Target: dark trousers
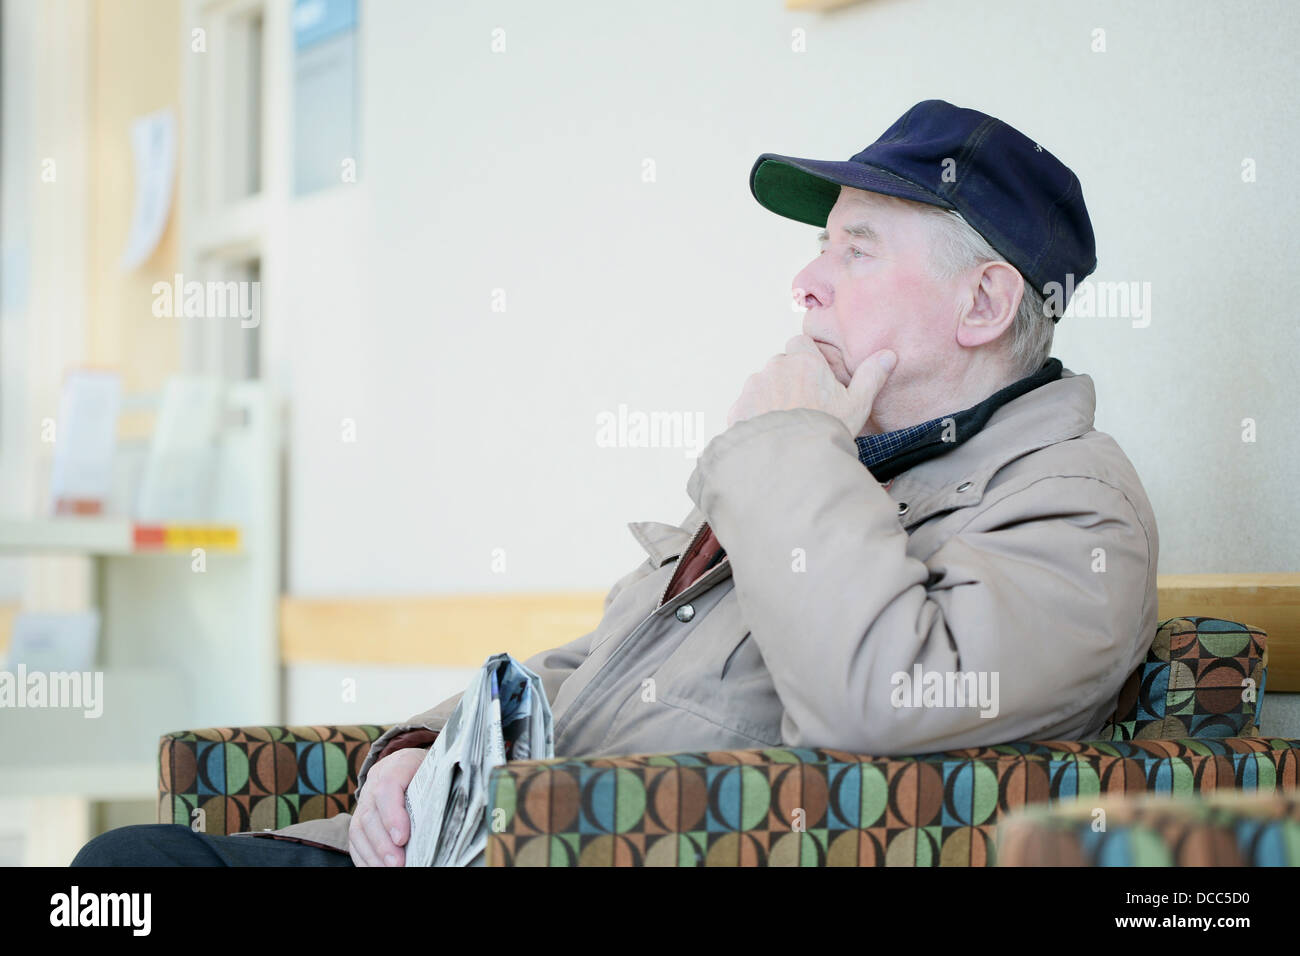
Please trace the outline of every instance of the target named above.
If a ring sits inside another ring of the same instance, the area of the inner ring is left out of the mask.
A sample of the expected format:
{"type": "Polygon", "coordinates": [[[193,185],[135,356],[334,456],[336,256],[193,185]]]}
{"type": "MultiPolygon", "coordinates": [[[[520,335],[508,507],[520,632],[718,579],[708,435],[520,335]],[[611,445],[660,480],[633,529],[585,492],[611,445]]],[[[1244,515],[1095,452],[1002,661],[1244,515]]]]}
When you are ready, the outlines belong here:
{"type": "Polygon", "coordinates": [[[353,866],[350,854],[310,846],[282,839],[246,836],[213,836],[195,832],[182,824],[144,824],[117,828],[95,837],[82,848],[70,866],[115,866],[138,867],[183,866],[353,866]]]}

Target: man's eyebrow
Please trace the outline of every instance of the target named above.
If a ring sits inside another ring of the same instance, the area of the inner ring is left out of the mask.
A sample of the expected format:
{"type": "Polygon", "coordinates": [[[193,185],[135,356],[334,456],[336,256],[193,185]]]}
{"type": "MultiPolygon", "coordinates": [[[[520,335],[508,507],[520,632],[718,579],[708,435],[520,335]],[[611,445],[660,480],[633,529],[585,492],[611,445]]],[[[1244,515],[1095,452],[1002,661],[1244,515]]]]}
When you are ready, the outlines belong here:
{"type": "MultiPolygon", "coordinates": [[[[879,237],[867,221],[863,220],[843,227],[843,231],[852,236],[874,242],[879,241],[879,237]]],[[[829,232],[824,229],[816,236],[819,244],[829,241],[829,232]]]]}

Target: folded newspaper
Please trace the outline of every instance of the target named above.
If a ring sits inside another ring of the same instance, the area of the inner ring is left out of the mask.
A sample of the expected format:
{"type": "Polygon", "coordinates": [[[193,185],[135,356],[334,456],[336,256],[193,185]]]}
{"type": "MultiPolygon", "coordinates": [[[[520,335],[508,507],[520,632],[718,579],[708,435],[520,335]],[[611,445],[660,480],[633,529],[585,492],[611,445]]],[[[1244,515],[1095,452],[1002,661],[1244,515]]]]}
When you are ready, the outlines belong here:
{"type": "Polygon", "coordinates": [[[503,652],[490,657],[468,687],[412,779],[406,793],[406,808],[411,820],[411,833],[406,848],[405,866],[483,866],[488,833],[488,784],[492,769],[510,760],[554,758],[553,719],[540,677],[503,652]]]}

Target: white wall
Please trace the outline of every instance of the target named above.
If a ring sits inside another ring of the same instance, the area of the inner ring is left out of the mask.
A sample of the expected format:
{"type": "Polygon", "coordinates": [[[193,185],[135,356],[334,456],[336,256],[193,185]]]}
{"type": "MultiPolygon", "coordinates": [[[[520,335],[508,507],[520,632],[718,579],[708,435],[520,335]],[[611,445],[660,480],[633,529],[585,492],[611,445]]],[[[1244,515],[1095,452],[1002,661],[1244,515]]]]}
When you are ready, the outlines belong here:
{"type": "Polygon", "coordinates": [[[631,519],[680,520],[691,507],[684,488],[693,463],[681,449],[598,449],[596,414],[617,408],[700,413],[713,436],[745,378],[799,328],[789,304],[790,280],[814,252],[814,230],[766,213],[749,195],[746,175],[759,152],[848,159],[916,101],[935,96],[998,115],[1050,148],[1081,176],[1099,242],[1098,279],[1151,282],[1152,320],[1066,318],[1053,353],[1098,386],[1098,427],[1116,436],[1144,479],[1161,526],[1161,572],[1295,571],[1300,525],[1294,500],[1297,319],[1294,156],[1300,154],[1296,58],[1300,24],[1293,2],[1042,3],[1038,0],[874,0],[832,15],[786,13],[778,0],[665,0],[652,4],[498,2],[490,5],[387,1],[362,5],[360,183],[293,203],[269,322],[270,364],[292,398],[287,590],[301,595],[605,587],[644,556],[623,525],[631,519]],[[508,574],[491,573],[491,550],[506,548],[508,574]],[[1256,160],[1258,182],[1240,181],[1244,157],[1256,160]],[[807,30],[807,53],[791,52],[793,29],[807,30]],[[1258,441],[1242,443],[1241,420],[1256,420],[1258,441]],[[508,312],[491,311],[492,289],[506,290],[508,312]],[[506,53],[490,52],[493,28],[505,29],[506,53]],[[356,443],[340,441],[343,418],[356,420],[356,443]],[[640,181],[645,157],[657,163],[657,183],[640,181]],[[1106,30],[1106,53],[1091,51],[1096,27],[1106,30]]]}
{"type": "Polygon", "coordinates": [[[286,666],[283,671],[284,720],[287,725],[356,724],[393,724],[419,713],[465,690],[479,673],[479,668],[444,668],[400,667],[351,663],[345,664],[311,663],[286,666]]]}
{"type": "MultiPolygon", "coordinates": [[[[86,283],[89,148],[87,118],[90,93],[90,16],[86,0],[53,0],[44,4],[10,2],[3,4],[0,147],[0,514],[10,517],[45,511],[49,506],[48,484],[37,476],[47,474],[51,445],[42,440],[42,421],[55,417],[66,368],[84,364],[87,312],[86,283]]],[[[0,603],[24,599],[28,608],[76,607],[84,598],[86,568],[78,557],[0,557],[0,603]]]]}

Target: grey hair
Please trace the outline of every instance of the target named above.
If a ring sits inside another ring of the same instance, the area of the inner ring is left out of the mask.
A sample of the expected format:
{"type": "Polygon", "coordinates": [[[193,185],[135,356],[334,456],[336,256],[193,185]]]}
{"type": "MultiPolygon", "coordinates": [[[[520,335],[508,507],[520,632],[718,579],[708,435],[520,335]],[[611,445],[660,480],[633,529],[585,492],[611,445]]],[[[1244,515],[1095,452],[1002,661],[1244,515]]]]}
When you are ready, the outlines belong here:
{"type": "MultiPolygon", "coordinates": [[[[933,247],[935,268],[942,278],[950,278],[978,265],[992,261],[1007,261],[956,211],[917,202],[921,210],[929,215],[935,225],[933,247]]],[[[1011,343],[1007,355],[1016,380],[1037,372],[1050,357],[1055,326],[1045,307],[1044,297],[1022,276],[1023,294],[1013,322],[1011,343]]]]}

